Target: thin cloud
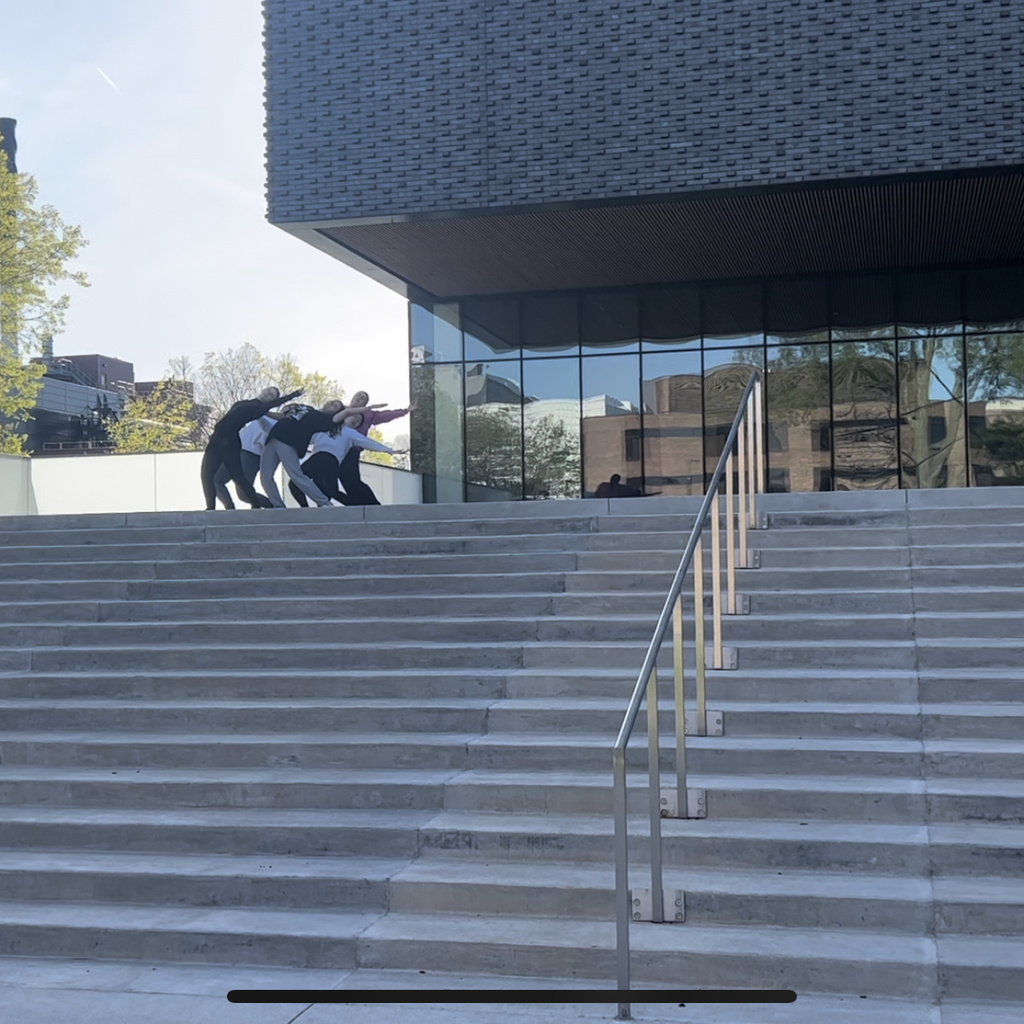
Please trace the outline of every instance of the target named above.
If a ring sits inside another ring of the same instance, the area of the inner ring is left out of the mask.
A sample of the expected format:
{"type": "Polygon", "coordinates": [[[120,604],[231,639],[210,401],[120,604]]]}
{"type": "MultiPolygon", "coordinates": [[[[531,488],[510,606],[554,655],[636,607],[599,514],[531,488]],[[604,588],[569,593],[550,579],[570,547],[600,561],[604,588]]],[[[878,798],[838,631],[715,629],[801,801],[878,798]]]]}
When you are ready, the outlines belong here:
{"type": "Polygon", "coordinates": [[[97,67],[96,70],[100,75],[119,95],[124,96],[122,92],[114,82],[101,68],[97,67]]]}

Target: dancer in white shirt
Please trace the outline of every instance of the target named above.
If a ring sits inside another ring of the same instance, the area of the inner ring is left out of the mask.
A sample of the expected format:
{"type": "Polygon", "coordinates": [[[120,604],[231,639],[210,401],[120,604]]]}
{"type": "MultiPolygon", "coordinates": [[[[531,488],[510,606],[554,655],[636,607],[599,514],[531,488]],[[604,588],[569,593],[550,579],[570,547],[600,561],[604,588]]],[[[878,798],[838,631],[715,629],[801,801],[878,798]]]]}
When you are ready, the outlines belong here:
{"type": "MultiPolygon", "coordinates": [[[[313,435],[310,455],[302,464],[303,471],[327,497],[342,500],[338,488],[338,470],[342,459],[355,447],[395,454],[393,449],[364,435],[349,425],[349,419],[356,419],[354,415],[342,421],[340,430],[329,432],[320,432],[313,435]]],[[[307,506],[306,495],[293,483],[289,483],[289,490],[297,502],[303,507],[307,506]]]]}

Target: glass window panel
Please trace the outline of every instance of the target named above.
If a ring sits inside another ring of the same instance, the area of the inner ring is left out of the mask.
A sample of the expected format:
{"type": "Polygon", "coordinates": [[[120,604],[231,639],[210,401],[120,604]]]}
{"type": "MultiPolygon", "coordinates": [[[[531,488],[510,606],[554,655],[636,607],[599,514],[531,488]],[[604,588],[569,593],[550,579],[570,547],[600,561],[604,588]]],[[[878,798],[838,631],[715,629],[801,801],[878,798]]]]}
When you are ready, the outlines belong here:
{"type": "Polygon", "coordinates": [[[816,341],[828,341],[829,318],[827,278],[810,278],[787,281],[765,282],[765,325],[768,343],[806,343],[816,341]]]}
{"type": "Polygon", "coordinates": [[[462,366],[456,364],[436,365],[425,363],[411,366],[411,396],[417,407],[411,415],[411,469],[423,476],[425,502],[462,502],[464,498],[463,473],[463,379],[462,366]]]}
{"type": "Polygon", "coordinates": [[[524,360],[523,367],[524,401],[524,497],[528,499],[579,498],[581,493],[580,408],[580,366],[578,358],[524,360]]]}
{"type": "Polygon", "coordinates": [[[675,347],[698,342],[700,337],[700,302],[699,291],[696,286],[671,285],[651,287],[644,290],[640,297],[640,330],[644,347],[675,347]]]}
{"type": "Polygon", "coordinates": [[[708,285],[703,290],[702,308],[703,314],[703,332],[705,345],[730,347],[745,344],[753,344],[763,340],[762,306],[761,287],[759,283],[708,285]]]}
{"type": "Polygon", "coordinates": [[[638,297],[634,291],[600,291],[596,292],[584,292],[580,297],[580,340],[582,352],[597,354],[607,353],[611,351],[637,351],[639,347],[639,318],[638,297]]]}
{"type": "Polygon", "coordinates": [[[824,344],[771,348],[767,350],[766,403],[766,440],[770,490],[790,492],[826,491],[832,489],[831,458],[831,423],[829,369],[829,346],[824,344]]]}
{"type": "Polygon", "coordinates": [[[519,300],[515,297],[501,296],[497,297],[464,299],[462,303],[462,321],[466,359],[485,359],[518,356],[520,344],[519,300]]]}
{"type": "Polygon", "coordinates": [[[961,275],[954,271],[924,271],[899,274],[897,282],[898,308],[898,332],[900,337],[913,337],[960,333],[963,329],[960,297],[961,275]]]}
{"type": "Polygon", "coordinates": [[[578,296],[574,293],[538,294],[525,296],[522,301],[522,345],[525,356],[533,355],[550,356],[578,352],[579,335],[578,314],[578,296]]]}
{"type": "Polygon", "coordinates": [[[836,490],[860,490],[891,489],[898,486],[895,351],[895,343],[888,341],[834,343],[832,350],[834,476],[836,490]]]}
{"type": "Polygon", "coordinates": [[[904,488],[962,487],[967,485],[962,338],[958,335],[951,337],[936,336],[902,340],[898,343],[899,359],[901,481],[904,488]]]}
{"type": "Polygon", "coordinates": [[[966,275],[965,317],[968,331],[1024,331],[1024,266],[971,270],[966,275]]]}
{"type": "Polygon", "coordinates": [[[517,359],[491,362],[467,363],[465,377],[466,405],[466,467],[467,501],[514,500],[522,498],[522,439],[520,363],[517,359]]]}
{"type": "Polygon", "coordinates": [[[1024,485],[1024,334],[989,335],[972,335],[967,338],[967,378],[968,422],[972,485],[1024,485]]]}
{"type": "Polygon", "coordinates": [[[462,358],[462,344],[459,323],[459,308],[457,303],[432,303],[410,302],[410,342],[412,363],[457,361],[462,358]]]}
{"type": "Polygon", "coordinates": [[[642,453],[638,355],[631,354],[602,357],[593,356],[582,359],[582,416],[583,482],[584,496],[593,498],[600,484],[610,482],[613,475],[618,474],[620,487],[642,494],[642,453]]]}
{"type": "Polygon", "coordinates": [[[829,284],[831,309],[832,340],[886,338],[894,336],[895,311],[893,294],[894,280],[891,274],[866,275],[833,277],[829,284]]]}
{"type": "Polygon", "coordinates": [[[763,369],[764,348],[758,347],[727,350],[705,350],[703,376],[704,428],[704,447],[705,469],[709,480],[715,469],[753,369],[763,369]]]}
{"type": "Polygon", "coordinates": [[[667,495],[701,495],[704,490],[701,354],[699,350],[648,353],[643,356],[642,390],[645,491],[667,495]]]}

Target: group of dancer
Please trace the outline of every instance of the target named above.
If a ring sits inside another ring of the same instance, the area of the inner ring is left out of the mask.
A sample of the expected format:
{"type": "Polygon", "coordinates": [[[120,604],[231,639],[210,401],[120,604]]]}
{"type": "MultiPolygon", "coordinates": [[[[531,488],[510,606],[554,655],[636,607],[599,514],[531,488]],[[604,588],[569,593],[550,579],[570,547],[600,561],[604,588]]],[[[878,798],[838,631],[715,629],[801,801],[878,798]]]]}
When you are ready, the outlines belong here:
{"type": "Polygon", "coordinates": [[[276,387],[267,387],[257,398],[236,402],[214,426],[202,461],[201,476],[207,510],[214,510],[218,498],[226,509],[235,507],[226,483],[233,481],[238,498],[254,508],[285,507],[274,476],[280,464],[289,478],[289,490],[300,505],[330,506],[333,499],[344,505],[380,505],[371,488],[360,479],[359,456],[363,448],[395,454],[393,449],[367,436],[372,427],[407,415],[413,407],[388,411],[383,404],[370,405],[367,392],[356,392],[349,407],[335,398],[318,409],[292,401],[303,394],[301,390],[282,396],[276,387]],[[264,494],[253,487],[258,473],[264,494]]]}

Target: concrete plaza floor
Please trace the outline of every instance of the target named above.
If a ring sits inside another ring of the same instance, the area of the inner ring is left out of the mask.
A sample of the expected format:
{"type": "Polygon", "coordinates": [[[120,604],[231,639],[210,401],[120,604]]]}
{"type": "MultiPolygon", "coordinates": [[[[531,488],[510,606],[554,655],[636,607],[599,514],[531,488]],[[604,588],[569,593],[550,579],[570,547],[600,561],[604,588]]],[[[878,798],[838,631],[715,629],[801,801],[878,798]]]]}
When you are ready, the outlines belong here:
{"type": "MultiPolygon", "coordinates": [[[[417,973],[369,971],[301,971],[271,968],[176,965],[0,957],[0,1023],[5,1024],[500,1024],[568,1024],[614,1020],[618,1003],[544,1003],[542,993],[520,979],[421,975],[417,973]],[[297,1001],[248,1004],[228,1002],[229,989],[346,989],[388,991],[395,1001],[381,1002],[322,1003],[305,997],[297,1001]],[[489,1000],[493,989],[508,991],[507,1001],[467,1002],[474,994],[489,1000]]],[[[1019,1008],[980,1004],[936,1007],[854,996],[831,997],[807,996],[789,1004],[724,1005],[633,1002],[633,1019],[650,1024],[863,1024],[1020,1024],[1019,1008]]],[[[589,983],[576,980],[560,982],[557,991],[597,992],[589,983]]]]}

